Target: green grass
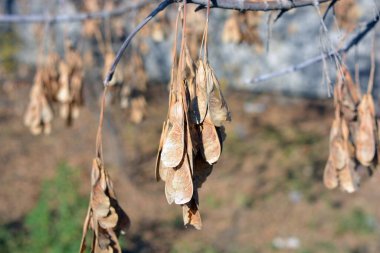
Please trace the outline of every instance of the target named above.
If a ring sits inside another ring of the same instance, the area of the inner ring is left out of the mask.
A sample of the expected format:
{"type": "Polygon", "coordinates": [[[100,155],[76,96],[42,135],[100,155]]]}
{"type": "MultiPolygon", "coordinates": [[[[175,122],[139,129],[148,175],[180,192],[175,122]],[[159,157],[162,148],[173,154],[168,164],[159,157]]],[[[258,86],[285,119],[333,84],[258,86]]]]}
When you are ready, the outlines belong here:
{"type": "Polygon", "coordinates": [[[57,170],[57,174],[53,180],[44,182],[41,191],[40,196],[35,206],[24,218],[21,222],[21,227],[14,229],[8,226],[2,226],[0,229],[0,252],[5,253],[16,252],[41,253],[45,252],[54,253],[77,252],[79,248],[82,228],[82,222],[85,216],[88,200],[78,194],[79,190],[80,179],[79,170],[72,168],[65,164],[60,164],[57,170]]]}
{"type": "Polygon", "coordinates": [[[362,234],[365,235],[374,233],[376,228],[376,225],[374,217],[373,217],[360,208],[355,208],[347,215],[346,215],[339,219],[337,227],[337,234],[340,235],[348,233],[358,234],[362,234]]]}

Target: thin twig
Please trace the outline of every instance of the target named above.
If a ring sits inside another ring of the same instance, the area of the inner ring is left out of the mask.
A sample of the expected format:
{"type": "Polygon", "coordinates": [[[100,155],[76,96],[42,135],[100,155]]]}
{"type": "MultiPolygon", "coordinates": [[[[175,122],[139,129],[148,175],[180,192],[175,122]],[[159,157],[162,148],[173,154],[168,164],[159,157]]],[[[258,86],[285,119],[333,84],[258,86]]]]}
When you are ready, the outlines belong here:
{"type": "MultiPolygon", "coordinates": [[[[130,4],[111,11],[102,11],[98,12],[82,13],[52,16],[48,16],[39,14],[33,15],[0,15],[0,23],[22,23],[26,24],[37,23],[43,23],[47,22],[51,23],[68,22],[78,22],[91,19],[103,19],[122,15],[127,12],[139,9],[155,1],[148,0],[135,4],[130,4]]],[[[285,10],[312,5],[315,0],[269,0],[265,1],[259,0],[214,0],[212,3],[211,8],[233,9],[238,10],[264,11],[279,10],[285,10]]],[[[197,5],[207,7],[207,0],[189,0],[188,3],[197,4],[197,5]]],[[[333,0],[316,0],[320,3],[332,1],[333,0]]],[[[184,0],[173,0],[172,3],[177,2],[181,2],[184,0]]]]}
{"type": "MultiPolygon", "coordinates": [[[[259,0],[213,0],[210,8],[233,9],[243,11],[243,10],[248,11],[267,11],[276,10],[285,11],[291,9],[296,8],[313,5],[316,0],[266,0],[267,1],[259,0]]],[[[188,0],[187,3],[191,3],[199,5],[198,10],[203,9],[207,7],[208,0],[188,0]]],[[[320,3],[329,2],[333,0],[317,0],[320,3]]]]}
{"type": "Polygon", "coordinates": [[[334,6],[337,2],[339,0],[332,0],[325,12],[323,16],[323,20],[325,20],[327,16],[327,13],[328,15],[330,9],[334,7],[334,6]]]}
{"type": "Polygon", "coordinates": [[[331,51],[326,54],[316,56],[298,64],[282,69],[282,70],[266,74],[260,76],[252,79],[247,82],[248,84],[252,84],[260,82],[269,80],[273,78],[285,75],[294,72],[298,71],[323,60],[324,58],[333,56],[334,54],[338,54],[347,53],[351,48],[359,43],[367,34],[370,31],[375,27],[378,22],[380,18],[380,14],[379,12],[375,19],[370,21],[365,25],[365,29],[359,32],[342,48],[336,52],[337,51],[331,51]]]}
{"type": "Polygon", "coordinates": [[[159,13],[165,9],[167,7],[175,2],[175,0],[166,0],[162,2],[139,24],[137,26],[129,35],[123,43],[116,55],[111,67],[107,73],[107,74],[104,80],[104,85],[107,86],[109,81],[112,79],[113,75],[118,64],[124,52],[136,34],[151,20],[159,13]]]}
{"type": "MultiPolygon", "coordinates": [[[[228,9],[247,10],[263,11],[278,10],[284,10],[306,6],[311,5],[315,5],[315,3],[321,3],[330,1],[332,0],[284,0],[280,1],[276,0],[268,0],[263,2],[262,0],[242,0],[238,1],[234,0],[213,0],[212,4],[209,8],[213,7],[216,8],[228,9]]],[[[124,52],[132,40],[139,31],[151,20],[160,12],[167,8],[170,5],[177,2],[183,2],[183,0],[164,0],[136,27],[126,39],[123,43],[121,47],[118,51],[112,65],[107,74],[103,82],[106,87],[109,81],[111,80],[117,66],[124,52]]],[[[188,0],[187,3],[202,5],[207,5],[209,0],[188,0]]]]}

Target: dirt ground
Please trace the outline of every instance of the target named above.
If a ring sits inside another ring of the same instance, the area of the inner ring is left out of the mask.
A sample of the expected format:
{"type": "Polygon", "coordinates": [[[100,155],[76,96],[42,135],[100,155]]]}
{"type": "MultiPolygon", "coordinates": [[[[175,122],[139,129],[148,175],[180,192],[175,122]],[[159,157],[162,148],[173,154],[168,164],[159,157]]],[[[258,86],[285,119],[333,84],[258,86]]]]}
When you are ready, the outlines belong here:
{"type": "MultiPolygon", "coordinates": [[[[200,206],[203,222],[203,231],[183,227],[181,218],[182,212],[180,207],[167,204],[164,193],[164,183],[154,181],[154,164],[162,123],[166,116],[167,94],[163,86],[150,86],[148,94],[148,111],[146,120],[141,125],[133,125],[128,120],[127,113],[116,107],[107,108],[104,138],[105,163],[109,168],[121,204],[132,219],[132,227],[126,235],[126,252],[295,252],[301,253],[318,252],[380,252],[379,207],[380,192],[379,188],[379,172],[363,183],[359,192],[351,195],[336,190],[330,191],[324,188],[321,177],[328,152],[328,136],[333,114],[332,100],[315,100],[287,97],[280,95],[253,94],[245,92],[227,91],[227,99],[232,115],[232,122],[226,125],[227,137],[221,159],[215,166],[211,175],[200,191],[200,206]]],[[[0,223],[4,224],[19,220],[32,209],[39,195],[41,182],[54,176],[57,164],[63,161],[82,170],[82,190],[84,195],[88,195],[90,166],[95,150],[95,134],[98,117],[97,99],[91,98],[91,92],[87,92],[87,105],[82,111],[79,119],[68,129],[60,118],[54,121],[52,134],[48,136],[32,136],[22,122],[23,112],[27,103],[29,85],[20,83],[4,89],[0,94],[0,223]]],[[[84,217],[85,213],[77,213],[84,217]]]]}

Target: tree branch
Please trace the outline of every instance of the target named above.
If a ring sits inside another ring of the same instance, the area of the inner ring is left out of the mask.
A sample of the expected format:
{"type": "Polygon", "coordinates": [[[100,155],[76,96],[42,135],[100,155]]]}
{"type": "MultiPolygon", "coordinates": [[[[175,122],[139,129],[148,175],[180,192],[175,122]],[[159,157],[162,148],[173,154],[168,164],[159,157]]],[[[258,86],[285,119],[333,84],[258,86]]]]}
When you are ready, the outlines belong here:
{"type": "MultiPolygon", "coordinates": [[[[317,2],[318,3],[329,2],[332,0],[213,0],[210,7],[213,8],[232,9],[244,11],[263,11],[284,10],[288,10],[294,8],[296,8],[313,5],[317,2]]],[[[196,4],[203,6],[207,6],[208,0],[189,0],[186,2],[196,4]]]]}
{"type": "MultiPolygon", "coordinates": [[[[288,10],[288,9],[301,7],[309,5],[315,5],[316,2],[321,3],[330,1],[332,0],[212,0],[212,5],[210,6],[214,8],[231,9],[253,11],[260,11],[283,10],[288,10]]],[[[121,47],[118,51],[116,55],[112,65],[105,77],[104,82],[104,86],[107,86],[109,82],[112,78],[116,68],[124,52],[136,34],[152,19],[160,12],[167,8],[170,4],[176,3],[183,2],[183,0],[164,0],[136,27],[126,39],[121,47]]],[[[187,3],[194,4],[203,5],[207,5],[208,0],[188,0],[187,3]]]]}
{"type": "Polygon", "coordinates": [[[104,19],[112,17],[120,16],[127,12],[137,10],[153,2],[152,1],[146,0],[136,4],[129,4],[115,9],[110,11],[104,11],[83,13],[71,14],[65,14],[54,16],[50,16],[38,14],[34,15],[0,15],[0,23],[23,23],[27,24],[32,23],[48,23],[50,24],[62,22],[78,22],[91,19],[104,19]]]}
{"type": "Polygon", "coordinates": [[[266,74],[260,76],[252,79],[247,82],[247,84],[252,84],[260,82],[269,80],[276,77],[283,76],[283,75],[298,71],[321,61],[326,58],[333,56],[337,54],[347,53],[351,48],[359,43],[368,33],[370,31],[374,28],[379,21],[380,17],[380,13],[378,13],[376,17],[372,20],[366,23],[365,28],[361,31],[356,34],[350,41],[348,41],[344,47],[337,51],[332,51],[328,53],[317,56],[295,65],[282,69],[282,70],[266,74]]]}

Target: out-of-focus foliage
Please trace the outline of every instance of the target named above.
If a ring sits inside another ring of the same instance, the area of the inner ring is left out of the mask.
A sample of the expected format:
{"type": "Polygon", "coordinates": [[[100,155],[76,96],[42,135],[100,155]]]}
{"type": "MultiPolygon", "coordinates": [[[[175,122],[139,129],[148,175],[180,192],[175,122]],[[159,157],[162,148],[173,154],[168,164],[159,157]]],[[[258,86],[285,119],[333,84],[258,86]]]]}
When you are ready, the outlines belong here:
{"type": "Polygon", "coordinates": [[[13,30],[9,29],[9,30],[1,32],[0,49],[0,73],[9,75],[13,71],[18,68],[17,67],[17,61],[16,56],[18,51],[19,51],[21,44],[19,39],[17,35],[13,30]]]}
{"type": "Polygon", "coordinates": [[[80,244],[82,220],[85,214],[87,201],[84,197],[79,195],[79,170],[72,168],[65,164],[61,164],[54,179],[47,181],[43,184],[38,202],[28,215],[22,220],[20,225],[10,224],[0,227],[0,252],[4,253],[13,252],[21,252],[35,253],[48,252],[52,253],[75,252],[78,250],[80,244]]]}

